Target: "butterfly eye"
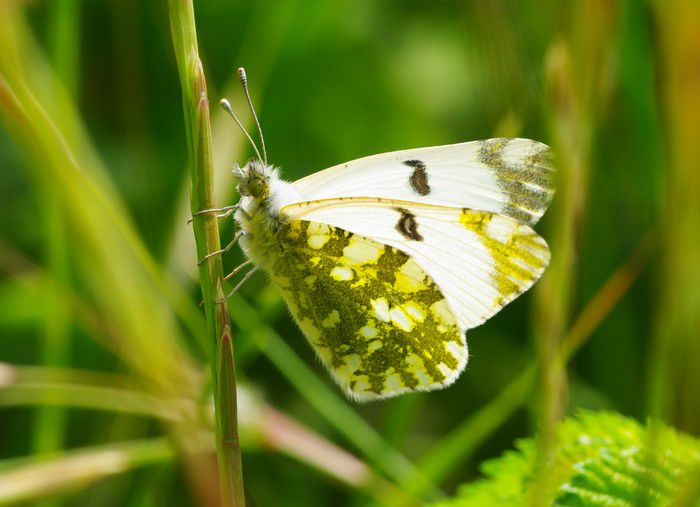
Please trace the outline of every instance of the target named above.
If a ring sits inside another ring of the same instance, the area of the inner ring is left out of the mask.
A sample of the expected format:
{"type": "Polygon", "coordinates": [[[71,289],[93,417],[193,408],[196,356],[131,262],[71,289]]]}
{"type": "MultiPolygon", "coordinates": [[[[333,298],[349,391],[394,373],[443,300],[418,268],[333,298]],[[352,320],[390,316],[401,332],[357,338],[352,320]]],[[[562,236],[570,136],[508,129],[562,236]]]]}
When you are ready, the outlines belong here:
{"type": "Polygon", "coordinates": [[[264,181],[259,178],[255,178],[248,183],[248,191],[252,197],[257,198],[262,196],[266,189],[266,185],[264,181]]]}

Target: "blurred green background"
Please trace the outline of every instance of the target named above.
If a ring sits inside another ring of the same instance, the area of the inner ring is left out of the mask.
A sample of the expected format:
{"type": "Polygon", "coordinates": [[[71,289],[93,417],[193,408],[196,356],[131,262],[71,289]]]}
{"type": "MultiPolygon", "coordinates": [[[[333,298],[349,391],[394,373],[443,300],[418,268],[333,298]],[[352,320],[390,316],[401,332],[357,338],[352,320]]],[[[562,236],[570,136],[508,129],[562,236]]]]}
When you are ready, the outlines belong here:
{"type": "MultiPolygon", "coordinates": [[[[269,158],[290,180],[347,160],[380,152],[500,136],[523,136],[550,144],[556,152],[559,183],[553,206],[537,228],[550,244],[554,260],[541,282],[483,326],[468,332],[471,362],[459,380],[446,390],[362,405],[347,402],[322,368],[263,274],[256,275],[231,303],[237,369],[246,492],[250,505],[403,505],[452,494],[457,485],[479,476],[478,464],[510,448],[514,439],[540,432],[551,435],[556,421],[580,408],[613,410],[642,421],[655,415],[692,434],[700,434],[700,42],[700,8],[694,0],[484,1],[273,0],[254,2],[195,0],[199,46],[212,104],[224,95],[251,125],[233,70],[244,65],[266,138],[269,158]]],[[[207,354],[188,199],[189,167],[181,94],[165,1],[105,0],[1,0],[0,17],[0,501],[46,505],[216,505],[216,463],[210,431],[207,354]]],[[[216,200],[221,206],[235,201],[229,166],[252,156],[238,128],[216,108],[212,108],[216,200]]],[[[242,261],[239,250],[223,257],[227,271],[242,261]]],[[[222,224],[222,238],[231,238],[231,221],[222,224]]]]}

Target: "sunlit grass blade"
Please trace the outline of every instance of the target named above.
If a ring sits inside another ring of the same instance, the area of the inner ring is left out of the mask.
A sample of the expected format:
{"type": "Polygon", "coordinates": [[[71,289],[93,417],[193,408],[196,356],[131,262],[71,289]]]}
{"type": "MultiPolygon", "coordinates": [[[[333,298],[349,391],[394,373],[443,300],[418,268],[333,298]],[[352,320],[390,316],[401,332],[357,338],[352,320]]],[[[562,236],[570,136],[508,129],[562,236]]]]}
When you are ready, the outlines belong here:
{"type": "Polygon", "coordinates": [[[665,184],[663,197],[661,251],[659,292],[653,343],[651,354],[655,359],[652,365],[650,405],[653,414],[693,434],[700,433],[700,312],[700,242],[697,237],[700,226],[700,200],[698,192],[700,185],[700,145],[697,134],[697,122],[700,115],[700,88],[696,74],[689,73],[700,57],[700,47],[697,36],[700,25],[700,5],[695,1],[675,0],[655,5],[655,12],[661,40],[661,67],[659,73],[662,109],[666,122],[665,184]]]}
{"type": "MultiPolygon", "coordinates": [[[[71,130],[79,123],[76,117],[62,115],[57,119],[52,117],[34,95],[32,85],[35,75],[25,75],[22,64],[11,58],[0,59],[0,113],[11,131],[29,154],[35,178],[45,186],[56,188],[72,232],[74,259],[79,273],[104,314],[123,342],[119,344],[119,352],[129,364],[157,386],[178,392],[196,382],[191,362],[182,346],[182,337],[172,313],[161,291],[163,276],[138,239],[128,217],[99,164],[92,155],[89,146],[80,145],[71,150],[71,141],[85,140],[82,134],[71,130]],[[73,135],[63,136],[67,130],[73,135]]],[[[0,46],[7,55],[15,55],[19,49],[26,50],[34,47],[23,28],[21,16],[0,16],[0,46]]],[[[39,65],[40,55],[26,55],[26,60],[43,69],[38,72],[45,81],[52,79],[46,68],[39,65]]]]}
{"type": "MultiPolygon", "coordinates": [[[[422,473],[435,484],[439,484],[461,463],[470,459],[478,448],[491,436],[520,408],[525,404],[535,385],[537,372],[536,365],[531,365],[510,381],[500,394],[441,439],[424,454],[417,464],[422,473]]],[[[561,349],[561,360],[564,364],[571,359],[627,292],[648,262],[654,245],[652,233],[648,233],[643,238],[627,260],[609,278],[590,300],[575,320],[567,333],[561,349]]],[[[420,495],[422,491],[418,485],[409,483],[407,489],[416,495],[420,495]]],[[[396,498],[387,497],[384,502],[387,505],[403,505],[396,498]]]]}
{"type": "MultiPolygon", "coordinates": [[[[49,383],[26,383],[8,386],[0,385],[0,407],[32,406],[53,407],[66,407],[104,411],[152,417],[171,422],[177,422],[181,420],[180,415],[174,410],[169,408],[159,399],[141,392],[112,388],[91,386],[80,384],[63,384],[53,382],[49,383]]],[[[37,452],[45,453],[50,451],[37,448],[37,452]]]]}
{"type": "Polygon", "coordinates": [[[421,412],[421,408],[425,406],[425,398],[417,396],[405,396],[394,399],[384,419],[383,424],[380,432],[388,443],[398,448],[410,432],[410,428],[421,412]]]}
{"type": "MultiPolygon", "coordinates": [[[[351,408],[346,401],[332,391],[332,387],[322,380],[304,363],[275,331],[257,318],[256,313],[242,297],[238,296],[233,298],[240,320],[234,320],[289,381],[306,401],[330,423],[376,467],[398,484],[411,480],[420,483],[424,481],[421,475],[406,458],[384,441],[380,434],[351,408]]],[[[425,483],[422,490],[432,492],[435,488],[429,483],[425,483]]]]}
{"type": "MultiPolygon", "coordinates": [[[[31,406],[73,408],[158,419],[170,423],[182,423],[193,416],[177,405],[138,390],[130,378],[90,371],[38,367],[16,366],[0,363],[0,408],[31,406]]],[[[382,491],[394,491],[399,494],[391,483],[378,476],[363,462],[288,416],[265,404],[247,390],[243,389],[245,413],[240,423],[243,436],[243,443],[247,449],[258,449],[262,447],[269,451],[282,453],[349,487],[364,490],[371,496],[380,486],[382,491]]],[[[54,452],[53,457],[59,458],[60,454],[54,452]]],[[[213,442],[213,434],[207,438],[213,442]]],[[[53,456],[45,451],[44,456],[53,456]]]]}
{"type": "MultiPolygon", "coordinates": [[[[59,367],[67,366],[70,346],[70,315],[67,295],[64,289],[69,283],[69,267],[66,223],[60,204],[60,199],[54,188],[45,188],[43,194],[42,211],[45,216],[44,222],[47,240],[45,251],[48,265],[52,273],[51,281],[46,285],[47,301],[42,363],[59,367]]],[[[77,91],[79,59],[78,42],[80,35],[79,5],[77,0],[60,0],[54,3],[51,19],[52,24],[53,62],[60,80],[70,95],[75,97],[77,91]]],[[[62,447],[67,419],[67,412],[59,407],[38,408],[35,418],[35,428],[33,438],[34,450],[38,453],[54,451],[62,447]]]]}
{"type": "Polygon", "coordinates": [[[700,465],[689,473],[687,478],[684,482],[684,487],[681,487],[674,501],[670,504],[674,507],[692,507],[697,506],[700,501],[700,465]]]}
{"type": "MultiPolygon", "coordinates": [[[[185,309],[188,298],[170,282],[145,248],[107,174],[91,146],[74,108],[59,86],[28,31],[19,12],[10,9],[0,16],[0,48],[5,56],[0,61],[0,116],[26,155],[32,181],[55,189],[70,231],[71,261],[86,296],[100,313],[99,319],[107,324],[111,344],[123,362],[139,377],[148,391],[164,398],[191,399],[198,397],[201,388],[200,375],[187,351],[176,311],[185,309]],[[54,98],[46,108],[41,99],[54,98]]],[[[190,329],[200,331],[201,317],[185,312],[179,314],[190,329]]],[[[186,431],[170,433],[175,438],[190,438],[186,431]]]]}
{"type": "Polygon", "coordinates": [[[591,170],[591,160],[595,142],[594,134],[600,120],[598,111],[604,111],[609,98],[609,89],[605,86],[613,48],[614,8],[605,2],[573,2],[570,13],[573,18],[580,18],[582,25],[572,25],[562,40],[552,45],[546,63],[547,98],[552,145],[556,155],[557,181],[557,194],[551,205],[548,240],[553,256],[547,271],[535,288],[537,305],[533,333],[538,362],[539,387],[536,412],[537,416],[539,456],[538,476],[530,500],[532,507],[552,502],[553,486],[548,468],[557,446],[556,427],[564,416],[568,385],[565,362],[560,358],[566,332],[569,327],[577,280],[572,274],[577,272],[578,241],[585,209],[591,170]]]}
{"type": "Polygon", "coordinates": [[[265,447],[285,453],[296,459],[300,460],[347,486],[363,491],[380,499],[378,492],[393,491],[397,496],[402,494],[393,484],[374,473],[368,465],[339,447],[313,433],[290,418],[268,406],[261,420],[263,427],[261,431],[265,447]]]}
{"type": "Polygon", "coordinates": [[[66,451],[55,458],[36,462],[25,460],[0,461],[0,504],[11,504],[33,500],[46,496],[84,487],[102,479],[137,468],[172,460],[174,456],[174,450],[169,439],[164,438],[149,439],[95,447],[73,451],[66,451]]]}
{"type": "MultiPolygon", "coordinates": [[[[43,205],[48,240],[46,246],[48,265],[52,273],[51,279],[46,286],[46,313],[44,325],[45,331],[42,346],[42,364],[58,367],[67,366],[70,352],[71,328],[70,301],[66,288],[69,284],[69,268],[65,221],[55,189],[48,188],[46,192],[46,201],[43,205]]],[[[34,452],[41,453],[56,450],[62,447],[67,419],[67,412],[59,408],[42,408],[36,413],[34,436],[34,452]]]]}
{"type": "Polygon", "coordinates": [[[51,19],[52,59],[61,82],[68,92],[70,96],[75,97],[78,91],[80,60],[80,0],[58,0],[53,2],[51,19]]]}

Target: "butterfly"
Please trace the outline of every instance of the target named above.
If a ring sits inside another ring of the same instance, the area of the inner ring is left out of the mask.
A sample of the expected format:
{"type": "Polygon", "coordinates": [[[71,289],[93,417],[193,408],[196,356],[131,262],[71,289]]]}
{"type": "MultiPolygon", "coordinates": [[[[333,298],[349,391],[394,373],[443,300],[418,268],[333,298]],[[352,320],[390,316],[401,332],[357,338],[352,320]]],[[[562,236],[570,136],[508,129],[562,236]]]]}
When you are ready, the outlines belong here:
{"type": "MultiPolygon", "coordinates": [[[[440,389],[452,384],[464,369],[468,359],[466,331],[483,323],[533,284],[545,270],[551,256],[547,244],[531,227],[541,218],[553,195],[553,172],[549,147],[527,139],[498,138],[379,154],[331,167],[291,183],[280,178],[279,170],[268,163],[263,139],[263,155],[241,167],[233,166],[240,202],[225,209],[225,215],[232,213],[240,229],[231,244],[238,243],[254,268],[237,284],[236,289],[258,269],[265,270],[280,291],[295,321],[328,371],[348,397],[361,402],[391,397],[407,392],[440,389]]],[[[245,72],[238,70],[262,140],[262,134],[247,90],[245,72]]],[[[243,128],[225,99],[221,103],[243,128]]]]}

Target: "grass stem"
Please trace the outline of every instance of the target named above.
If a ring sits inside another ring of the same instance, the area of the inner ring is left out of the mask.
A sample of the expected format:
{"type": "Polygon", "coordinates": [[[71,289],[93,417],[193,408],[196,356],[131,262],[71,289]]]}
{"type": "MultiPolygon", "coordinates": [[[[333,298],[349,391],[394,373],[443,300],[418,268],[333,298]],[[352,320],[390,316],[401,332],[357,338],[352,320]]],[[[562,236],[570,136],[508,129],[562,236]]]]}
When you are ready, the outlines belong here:
{"type": "MultiPolygon", "coordinates": [[[[220,256],[213,256],[200,266],[200,278],[203,295],[208,335],[212,344],[211,350],[214,393],[219,479],[222,505],[244,506],[243,478],[237,418],[236,385],[229,312],[226,304],[220,302],[224,296],[222,267],[220,256]]],[[[172,36],[181,81],[185,119],[191,159],[191,210],[193,215],[201,210],[214,208],[212,181],[212,153],[211,130],[205,77],[198,53],[193,2],[189,0],[169,0],[172,36]]],[[[205,214],[196,216],[193,222],[198,258],[202,259],[210,253],[221,249],[216,215],[205,214]]]]}

